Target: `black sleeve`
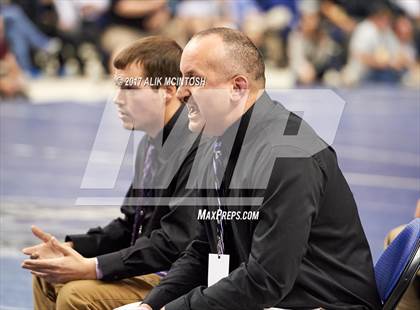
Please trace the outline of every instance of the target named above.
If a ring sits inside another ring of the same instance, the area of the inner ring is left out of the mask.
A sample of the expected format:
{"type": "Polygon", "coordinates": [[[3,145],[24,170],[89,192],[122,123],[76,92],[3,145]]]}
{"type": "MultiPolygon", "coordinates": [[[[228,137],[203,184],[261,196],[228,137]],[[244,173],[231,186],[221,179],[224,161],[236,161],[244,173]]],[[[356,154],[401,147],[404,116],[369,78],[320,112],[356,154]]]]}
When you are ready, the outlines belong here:
{"type": "Polygon", "coordinates": [[[274,306],[282,300],[291,290],[297,277],[301,261],[307,249],[309,235],[312,222],[317,212],[317,207],[321,198],[324,186],[324,176],[320,167],[314,158],[295,158],[285,159],[276,160],[260,211],[259,220],[254,231],[252,239],[252,247],[247,261],[231,272],[230,275],[208,288],[198,287],[194,289],[187,294],[171,302],[165,306],[165,310],[228,310],[261,309],[274,306]]]}
{"type": "MultiPolygon", "coordinates": [[[[123,205],[121,208],[121,212],[125,214],[124,218],[118,218],[113,220],[107,225],[103,227],[97,227],[89,229],[87,233],[83,234],[68,235],[65,237],[65,241],[72,241],[74,245],[75,250],[85,257],[94,257],[99,255],[116,251],[128,246],[129,246],[134,214],[134,210],[132,210],[131,206],[127,206],[123,205]]],[[[132,186],[131,185],[125,197],[132,197],[132,186]]]]}
{"type": "MultiPolygon", "coordinates": [[[[126,204],[126,200],[136,196],[133,184],[138,184],[139,173],[136,173],[133,182],[130,187],[125,196],[125,199],[121,208],[121,212],[125,216],[122,218],[118,218],[112,221],[107,225],[103,227],[99,227],[91,228],[87,233],[83,234],[69,235],[65,237],[65,241],[72,241],[74,245],[74,249],[82,255],[86,257],[92,257],[118,251],[129,246],[131,239],[131,234],[135,212],[135,207],[131,204],[126,204]]],[[[143,155],[147,139],[143,138],[138,145],[136,155],[135,170],[136,172],[140,171],[143,159],[143,155]]]]}
{"type": "MultiPolygon", "coordinates": [[[[152,231],[151,235],[138,238],[133,246],[126,245],[120,251],[98,256],[98,264],[99,268],[102,272],[104,280],[114,280],[156,272],[168,270],[173,262],[178,258],[192,240],[197,236],[198,230],[198,225],[196,211],[194,207],[185,204],[182,202],[192,196],[193,190],[185,188],[189,177],[190,170],[193,164],[196,152],[192,151],[186,158],[174,179],[174,190],[170,192],[173,198],[169,206],[162,206],[162,208],[169,208],[169,212],[164,215],[160,220],[160,227],[152,231]]],[[[130,240],[129,236],[126,240],[130,240]]],[[[161,208],[157,206],[154,208],[161,208]]]]}
{"type": "Polygon", "coordinates": [[[197,221],[194,209],[190,206],[179,205],[171,207],[171,211],[161,218],[160,223],[161,227],[153,231],[149,237],[145,236],[138,238],[135,244],[116,252],[98,256],[98,265],[103,274],[103,280],[114,280],[161,271],[168,270],[171,265],[194,238],[197,234],[197,225],[193,224],[197,221]]]}
{"type": "Polygon", "coordinates": [[[154,288],[150,294],[145,298],[144,302],[152,307],[152,309],[159,309],[169,302],[187,293],[193,289],[201,285],[205,285],[207,282],[207,259],[210,250],[204,226],[200,225],[199,229],[200,229],[198,237],[189,245],[183,254],[172,266],[168,274],[161,282],[158,286],[154,288]]]}

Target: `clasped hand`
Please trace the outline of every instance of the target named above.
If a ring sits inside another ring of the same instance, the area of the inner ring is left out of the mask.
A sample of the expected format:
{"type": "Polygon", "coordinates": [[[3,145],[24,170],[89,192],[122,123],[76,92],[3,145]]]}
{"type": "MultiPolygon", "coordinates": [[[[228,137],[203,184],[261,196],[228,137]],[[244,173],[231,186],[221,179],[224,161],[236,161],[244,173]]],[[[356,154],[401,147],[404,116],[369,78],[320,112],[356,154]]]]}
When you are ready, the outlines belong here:
{"type": "Polygon", "coordinates": [[[96,279],[96,264],[94,258],[86,258],[81,255],[71,247],[71,243],[61,243],[54,237],[35,226],[32,226],[32,231],[35,236],[43,242],[39,244],[31,247],[25,248],[21,251],[25,254],[30,256],[30,259],[25,259],[22,264],[22,268],[29,269],[33,275],[40,277],[51,283],[66,283],[73,280],[96,279]]]}

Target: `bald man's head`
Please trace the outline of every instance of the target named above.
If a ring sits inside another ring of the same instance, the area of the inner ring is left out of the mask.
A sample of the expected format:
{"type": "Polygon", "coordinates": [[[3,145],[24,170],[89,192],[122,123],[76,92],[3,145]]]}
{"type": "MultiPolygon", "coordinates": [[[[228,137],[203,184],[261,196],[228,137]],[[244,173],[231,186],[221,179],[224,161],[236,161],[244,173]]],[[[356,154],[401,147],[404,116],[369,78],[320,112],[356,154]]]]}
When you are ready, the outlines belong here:
{"type": "Polygon", "coordinates": [[[180,67],[183,77],[188,78],[204,78],[206,82],[204,85],[182,85],[178,90],[177,97],[186,103],[189,111],[189,129],[199,133],[204,127],[204,133],[213,136],[220,136],[231,125],[236,121],[256,102],[265,86],[264,67],[262,56],[252,42],[241,32],[226,28],[212,28],[196,34],[185,47],[181,56],[180,67]]]}
{"type": "MultiPolygon", "coordinates": [[[[191,40],[198,40],[213,36],[220,38],[222,44],[224,59],[220,62],[211,64],[219,71],[224,72],[228,79],[229,78],[238,74],[242,74],[247,76],[256,87],[265,88],[265,65],[261,53],[247,36],[241,32],[233,29],[220,27],[221,28],[211,28],[198,33],[191,40]]],[[[216,49],[219,47],[215,46],[212,48],[216,49]]]]}

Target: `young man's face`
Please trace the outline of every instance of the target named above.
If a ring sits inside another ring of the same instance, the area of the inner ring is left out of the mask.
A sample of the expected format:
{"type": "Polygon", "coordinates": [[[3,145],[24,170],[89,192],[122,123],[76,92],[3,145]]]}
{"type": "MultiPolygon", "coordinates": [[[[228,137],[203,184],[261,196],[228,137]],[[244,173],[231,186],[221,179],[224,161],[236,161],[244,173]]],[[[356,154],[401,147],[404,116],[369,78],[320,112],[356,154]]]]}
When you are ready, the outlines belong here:
{"type": "Polygon", "coordinates": [[[222,134],[226,128],[226,120],[232,111],[232,106],[230,102],[230,94],[231,88],[230,77],[225,76],[220,69],[220,67],[231,65],[222,63],[225,56],[222,48],[214,48],[217,46],[222,46],[222,42],[220,38],[216,36],[209,36],[204,38],[194,39],[188,43],[183,52],[181,59],[180,69],[184,77],[198,77],[206,79],[206,86],[183,86],[179,88],[177,95],[180,100],[186,102],[188,109],[189,125],[189,129],[194,132],[200,132],[204,125],[204,131],[207,135],[218,136],[222,134]],[[213,64],[217,64],[218,68],[213,64]]]}
{"type": "Polygon", "coordinates": [[[118,115],[123,124],[124,128],[129,129],[142,130],[149,134],[159,131],[159,128],[163,128],[164,123],[165,101],[164,92],[160,89],[153,89],[148,85],[144,85],[145,76],[141,64],[131,64],[123,70],[117,69],[115,72],[116,80],[119,85],[119,89],[113,103],[117,104],[118,115]],[[136,78],[143,78],[141,83],[136,82],[136,78]],[[130,83],[130,78],[134,79],[130,83]]]}

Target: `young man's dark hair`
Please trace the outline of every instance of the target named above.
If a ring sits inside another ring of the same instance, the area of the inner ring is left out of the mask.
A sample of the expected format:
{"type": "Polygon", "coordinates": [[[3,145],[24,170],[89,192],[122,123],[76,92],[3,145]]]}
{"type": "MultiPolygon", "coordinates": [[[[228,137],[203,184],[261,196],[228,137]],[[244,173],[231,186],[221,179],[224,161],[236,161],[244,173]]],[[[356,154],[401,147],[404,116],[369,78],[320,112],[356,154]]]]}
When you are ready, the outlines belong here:
{"type": "Polygon", "coordinates": [[[156,78],[162,77],[163,78],[181,77],[182,75],[179,68],[179,65],[182,53],[182,49],[174,40],[159,36],[151,36],[139,40],[120,51],[113,60],[113,66],[117,69],[125,70],[128,65],[137,64],[142,65],[145,77],[156,78]]]}

